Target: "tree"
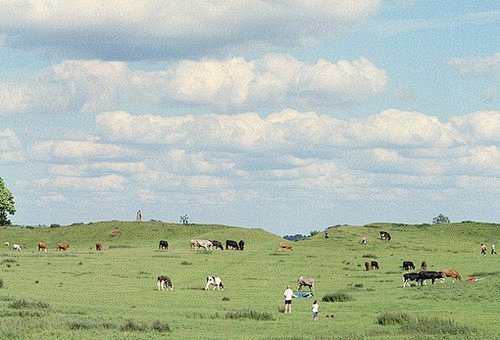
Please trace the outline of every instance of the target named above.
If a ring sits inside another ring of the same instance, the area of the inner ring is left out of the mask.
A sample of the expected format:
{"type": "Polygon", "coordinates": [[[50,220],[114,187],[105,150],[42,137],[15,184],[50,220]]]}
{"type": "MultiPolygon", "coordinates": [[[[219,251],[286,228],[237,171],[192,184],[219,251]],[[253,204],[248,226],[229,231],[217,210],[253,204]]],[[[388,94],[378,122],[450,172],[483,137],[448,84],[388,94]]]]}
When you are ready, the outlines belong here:
{"type": "Polygon", "coordinates": [[[3,179],[0,176],[0,226],[10,225],[11,221],[8,218],[8,214],[13,215],[16,213],[15,207],[14,198],[11,192],[7,188],[4,183],[3,179]]]}
{"type": "Polygon", "coordinates": [[[435,224],[446,224],[450,223],[450,221],[448,217],[443,215],[444,214],[439,214],[438,216],[434,217],[432,223],[435,224]]]}

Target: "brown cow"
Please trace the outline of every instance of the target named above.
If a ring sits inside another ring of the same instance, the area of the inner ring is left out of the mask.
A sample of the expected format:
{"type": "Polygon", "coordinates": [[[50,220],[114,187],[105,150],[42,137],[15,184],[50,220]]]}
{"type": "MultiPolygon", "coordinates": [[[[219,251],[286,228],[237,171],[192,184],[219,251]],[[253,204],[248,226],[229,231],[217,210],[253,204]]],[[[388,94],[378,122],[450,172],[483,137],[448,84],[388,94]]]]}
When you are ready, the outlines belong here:
{"type": "Polygon", "coordinates": [[[462,278],[461,274],[457,271],[453,269],[445,269],[441,270],[442,277],[451,277],[454,283],[456,279],[457,280],[461,281],[462,279],[462,278]]]}
{"type": "Polygon", "coordinates": [[[368,271],[372,270],[371,269],[371,263],[369,261],[365,261],[364,266],[365,266],[365,270],[368,271]]]}
{"type": "Polygon", "coordinates": [[[292,251],[292,245],[290,243],[286,242],[280,242],[279,241],[277,250],[285,250],[292,251]]]}
{"type": "Polygon", "coordinates": [[[422,261],[421,266],[421,271],[427,271],[428,266],[427,261],[422,261]]]}
{"type": "Polygon", "coordinates": [[[71,246],[67,243],[66,242],[62,243],[59,243],[56,248],[56,250],[60,251],[63,250],[61,251],[65,251],[71,246]]]}
{"type": "Polygon", "coordinates": [[[102,243],[98,242],[94,245],[96,246],[96,251],[102,251],[103,246],[102,243]]]}
{"type": "Polygon", "coordinates": [[[46,244],[42,242],[38,242],[37,247],[37,251],[39,252],[43,252],[41,251],[47,252],[48,247],[47,246],[46,244]]]}

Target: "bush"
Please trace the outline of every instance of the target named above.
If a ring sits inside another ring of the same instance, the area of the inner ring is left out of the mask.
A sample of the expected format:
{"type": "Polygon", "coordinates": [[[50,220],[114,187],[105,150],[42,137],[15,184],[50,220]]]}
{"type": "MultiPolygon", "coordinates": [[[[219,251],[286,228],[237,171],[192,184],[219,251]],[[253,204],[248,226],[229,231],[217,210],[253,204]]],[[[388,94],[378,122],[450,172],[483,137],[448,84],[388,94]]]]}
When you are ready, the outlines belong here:
{"type": "Polygon", "coordinates": [[[154,321],[151,328],[156,331],[159,332],[171,332],[171,330],[168,324],[166,323],[164,323],[158,320],[157,320],[155,321],[154,321]]]}
{"type": "Polygon", "coordinates": [[[147,331],[147,325],[143,323],[138,323],[133,320],[129,319],[130,320],[126,320],[124,323],[120,328],[122,331],[139,331],[143,332],[147,331]]]}
{"type": "Polygon", "coordinates": [[[60,226],[60,224],[52,224],[51,223],[50,228],[59,228],[60,226]]]}
{"type": "Polygon", "coordinates": [[[261,312],[250,310],[244,310],[242,311],[235,311],[226,313],[225,318],[228,319],[250,319],[262,321],[274,321],[275,319],[272,314],[265,312],[261,312]]]}
{"type": "Polygon", "coordinates": [[[328,294],[322,297],[322,301],[327,302],[342,302],[353,301],[354,299],[351,295],[345,292],[338,292],[334,293],[328,294]]]}
{"type": "Polygon", "coordinates": [[[380,314],[377,318],[377,323],[381,325],[403,324],[409,322],[412,318],[408,313],[402,312],[387,312],[380,314]]]}

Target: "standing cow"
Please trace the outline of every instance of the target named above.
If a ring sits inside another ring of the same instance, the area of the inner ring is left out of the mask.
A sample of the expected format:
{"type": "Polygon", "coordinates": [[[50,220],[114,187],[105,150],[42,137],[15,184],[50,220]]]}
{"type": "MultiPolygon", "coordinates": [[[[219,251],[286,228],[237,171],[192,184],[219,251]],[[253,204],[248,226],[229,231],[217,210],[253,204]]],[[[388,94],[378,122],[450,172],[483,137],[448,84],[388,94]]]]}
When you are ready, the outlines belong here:
{"type": "Polygon", "coordinates": [[[415,270],[415,266],[413,262],[411,261],[403,261],[402,266],[403,270],[407,271],[408,270],[413,269],[411,270],[415,270]]]}
{"type": "Polygon", "coordinates": [[[21,246],[18,244],[13,244],[12,246],[12,250],[19,252],[23,251],[22,250],[21,246]]]}
{"type": "Polygon", "coordinates": [[[165,289],[169,290],[167,289],[173,290],[173,285],[172,281],[168,276],[164,275],[161,275],[157,277],[157,288],[160,292],[160,290],[164,291],[165,289]]]}
{"type": "Polygon", "coordinates": [[[371,264],[371,268],[374,269],[379,270],[379,265],[377,261],[373,260],[369,263],[371,264]]]}
{"type": "Polygon", "coordinates": [[[220,277],[216,276],[208,276],[206,279],[206,283],[205,290],[208,290],[210,285],[214,285],[214,286],[213,290],[217,289],[218,290],[224,290],[224,286],[222,281],[220,277]]]}
{"type": "Polygon", "coordinates": [[[303,286],[307,286],[312,291],[314,291],[314,278],[309,276],[299,276],[297,280],[297,289],[300,290],[301,290],[303,286]]]}
{"type": "Polygon", "coordinates": [[[371,265],[370,261],[365,261],[364,266],[365,266],[365,270],[368,271],[372,270],[371,269],[371,265]]]}
{"type": "Polygon", "coordinates": [[[67,251],[65,250],[69,249],[70,245],[68,243],[64,242],[65,243],[61,243],[57,244],[56,250],[61,251],[67,251]]]}
{"type": "Polygon", "coordinates": [[[168,250],[169,248],[169,244],[167,240],[160,240],[159,243],[159,249],[164,250],[168,250]]]}
{"type": "Polygon", "coordinates": [[[95,247],[96,247],[96,251],[102,251],[103,247],[102,243],[100,242],[96,242],[95,247]]]}
{"type": "Polygon", "coordinates": [[[226,250],[227,250],[231,248],[232,249],[239,250],[239,246],[237,242],[234,240],[226,240],[226,250]]]}
{"type": "Polygon", "coordinates": [[[217,240],[210,240],[210,242],[212,242],[213,247],[216,249],[224,250],[224,248],[221,242],[217,240]]]}
{"type": "Polygon", "coordinates": [[[242,251],[244,250],[245,242],[242,240],[240,240],[238,244],[239,245],[239,249],[242,251]]]}
{"type": "Polygon", "coordinates": [[[40,252],[47,252],[48,247],[47,246],[44,242],[38,242],[37,247],[37,251],[40,252]]]}
{"type": "Polygon", "coordinates": [[[292,251],[292,249],[293,249],[291,244],[287,242],[280,242],[279,241],[277,250],[285,250],[292,251]]]}
{"type": "Polygon", "coordinates": [[[391,240],[391,236],[389,232],[385,231],[381,231],[380,230],[379,235],[382,240],[386,240],[390,241],[391,240]]]}

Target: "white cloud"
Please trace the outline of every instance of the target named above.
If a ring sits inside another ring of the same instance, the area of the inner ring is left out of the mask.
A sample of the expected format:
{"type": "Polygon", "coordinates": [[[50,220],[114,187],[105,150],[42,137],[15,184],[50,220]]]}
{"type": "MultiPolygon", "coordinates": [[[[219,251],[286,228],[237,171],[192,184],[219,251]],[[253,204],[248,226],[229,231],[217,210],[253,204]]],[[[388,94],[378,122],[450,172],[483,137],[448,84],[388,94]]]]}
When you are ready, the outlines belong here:
{"type": "Polygon", "coordinates": [[[125,178],[116,174],[107,175],[98,177],[83,177],[59,176],[48,178],[35,179],[34,184],[39,187],[49,190],[59,189],[85,191],[123,191],[124,189],[125,178]]]}
{"type": "Polygon", "coordinates": [[[62,159],[73,159],[87,160],[85,161],[96,159],[117,159],[128,154],[128,152],[119,146],[108,144],[102,144],[95,141],[50,140],[37,142],[32,148],[31,153],[35,159],[47,161],[62,159]]]}
{"type": "Polygon", "coordinates": [[[471,58],[452,58],[449,62],[449,64],[457,68],[460,73],[465,76],[479,77],[480,76],[496,77],[499,78],[500,76],[500,52],[487,57],[471,58]]]}
{"type": "Polygon", "coordinates": [[[25,161],[24,153],[21,147],[22,147],[21,142],[16,134],[13,130],[9,129],[0,130],[0,163],[17,163],[25,161]]]}
{"type": "Polygon", "coordinates": [[[500,111],[478,111],[466,115],[454,117],[450,120],[450,124],[464,136],[468,140],[472,142],[500,142],[500,111]]]}

